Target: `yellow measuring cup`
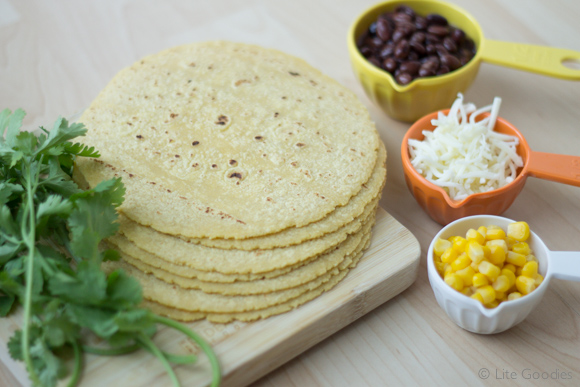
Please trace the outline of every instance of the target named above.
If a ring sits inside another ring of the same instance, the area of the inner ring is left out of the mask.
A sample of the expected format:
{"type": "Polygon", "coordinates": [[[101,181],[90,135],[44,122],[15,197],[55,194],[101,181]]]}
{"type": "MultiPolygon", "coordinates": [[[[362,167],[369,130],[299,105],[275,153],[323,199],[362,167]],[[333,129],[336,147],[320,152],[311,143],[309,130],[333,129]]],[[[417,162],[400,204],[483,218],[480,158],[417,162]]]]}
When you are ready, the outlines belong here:
{"type": "Polygon", "coordinates": [[[485,39],[481,28],[474,17],[458,6],[441,1],[429,0],[395,0],[377,4],[363,12],[352,24],[348,33],[347,44],[353,68],[367,95],[391,117],[404,121],[414,121],[427,114],[440,109],[448,108],[457,96],[457,92],[463,92],[472,84],[482,61],[568,80],[580,80],[580,69],[567,68],[562,62],[571,61],[580,62],[580,52],[572,50],[516,43],[497,41],[485,39]],[[448,20],[449,24],[461,29],[475,42],[476,54],[467,64],[452,72],[442,75],[415,79],[407,85],[399,85],[390,73],[372,65],[359,51],[356,44],[357,40],[381,14],[394,10],[398,5],[408,5],[419,15],[440,14],[448,20]]]}

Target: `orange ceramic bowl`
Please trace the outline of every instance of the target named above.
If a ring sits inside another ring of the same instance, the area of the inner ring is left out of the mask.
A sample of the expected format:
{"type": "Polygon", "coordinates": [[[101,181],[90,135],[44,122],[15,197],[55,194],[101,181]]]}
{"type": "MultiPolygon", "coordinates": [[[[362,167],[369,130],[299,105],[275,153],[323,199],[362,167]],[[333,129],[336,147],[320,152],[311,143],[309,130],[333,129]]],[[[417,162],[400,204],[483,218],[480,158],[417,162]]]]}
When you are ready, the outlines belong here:
{"type": "MultiPolygon", "coordinates": [[[[488,192],[473,194],[460,201],[452,200],[445,190],[428,181],[412,166],[408,149],[408,139],[424,140],[422,132],[426,130],[432,131],[436,128],[431,124],[431,120],[437,117],[438,112],[434,112],[423,117],[413,124],[404,137],[401,148],[402,162],[407,186],[421,207],[437,222],[444,225],[463,217],[482,214],[499,215],[508,209],[524,186],[526,180],[529,163],[530,149],[523,135],[509,122],[498,117],[494,130],[501,133],[517,136],[519,140],[517,151],[524,161],[524,167],[519,169],[516,179],[512,182],[501,188],[488,192]]],[[[490,115],[486,113],[481,115],[478,121],[490,115]]],[[[449,109],[442,111],[447,114],[449,109]]]]}

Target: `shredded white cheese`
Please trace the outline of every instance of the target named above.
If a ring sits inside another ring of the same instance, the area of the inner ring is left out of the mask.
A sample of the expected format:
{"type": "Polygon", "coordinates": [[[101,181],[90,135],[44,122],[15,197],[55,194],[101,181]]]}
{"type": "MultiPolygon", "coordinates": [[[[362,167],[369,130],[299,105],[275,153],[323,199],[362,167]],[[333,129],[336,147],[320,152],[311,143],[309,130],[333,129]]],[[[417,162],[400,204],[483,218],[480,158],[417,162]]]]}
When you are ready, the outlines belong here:
{"type": "Polygon", "coordinates": [[[463,104],[463,95],[459,93],[448,114],[438,113],[438,117],[431,121],[436,130],[422,132],[425,137],[423,141],[413,140],[408,141],[411,162],[415,169],[430,182],[446,190],[452,200],[461,200],[474,193],[485,192],[499,188],[513,181],[516,177],[518,168],[523,166],[523,161],[515,149],[519,142],[517,137],[503,134],[493,131],[502,99],[496,96],[492,104],[477,110],[473,103],[463,104]],[[474,122],[480,114],[489,111],[491,115],[478,122],[474,122]]]}

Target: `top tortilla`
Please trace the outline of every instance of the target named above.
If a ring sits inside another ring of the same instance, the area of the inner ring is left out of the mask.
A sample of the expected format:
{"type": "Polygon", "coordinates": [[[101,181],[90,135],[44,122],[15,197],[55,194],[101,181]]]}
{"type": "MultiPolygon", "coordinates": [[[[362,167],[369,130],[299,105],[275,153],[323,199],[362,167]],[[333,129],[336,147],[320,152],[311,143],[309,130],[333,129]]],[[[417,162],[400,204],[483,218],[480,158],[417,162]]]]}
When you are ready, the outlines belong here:
{"type": "Polygon", "coordinates": [[[377,158],[379,143],[378,135],[367,111],[353,93],[301,60],[280,52],[249,45],[226,42],[205,42],[176,47],[148,57],[121,71],[100,94],[80,119],[89,129],[82,142],[100,149],[101,159],[77,159],[77,168],[91,187],[103,180],[115,176],[122,176],[127,190],[125,202],[120,209],[130,219],[165,233],[192,238],[225,238],[240,239],[270,234],[292,227],[302,227],[323,218],[337,207],[345,205],[370,177],[377,158]]]}

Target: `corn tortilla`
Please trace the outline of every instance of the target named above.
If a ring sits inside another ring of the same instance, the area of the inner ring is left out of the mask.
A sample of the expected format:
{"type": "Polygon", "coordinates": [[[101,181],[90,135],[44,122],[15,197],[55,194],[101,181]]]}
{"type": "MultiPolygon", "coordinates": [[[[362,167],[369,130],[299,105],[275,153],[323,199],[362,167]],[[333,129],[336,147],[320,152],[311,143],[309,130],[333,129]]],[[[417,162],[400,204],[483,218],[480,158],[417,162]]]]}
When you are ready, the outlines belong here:
{"type": "Polygon", "coordinates": [[[351,265],[348,269],[342,271],[328,281],[312,291],[303,294],[287,302],[259,310],[235,313],[209,313],[191,312],[186,310],[174,308],[149,300],[144,300],[143,306],[148,308],[155,313],[166,316],[173,319],[187,322],[206,318],[208,321],[216,323],[228,323],[235,320],[248,322],[287,312],[317,297],[337,285],[359,261],[365,252],[361,251],[355,256],[351,265]]]}
{"type": "Polygon", "coordinates": [[[109,238],[110,241],[128,254],[139,257],[138,253],[132,254],[136,247],[151,253],[165,261],[203,271],[214,271],[225,274],[232,274],[263,273],[296,265],[324,252],[330,248],[344,241],[348,235],[356,232],[362,227],[363,217],[373,213],[378,199],[377,197],[361,216],[341,229],[318,238],[306,241],[300,244],[275,249],[249,251],[241,250],[226,250],[189,243],[182,239],[160,233],[150,228],[140,226],[133,222],[129,224],[122,221],[120,227],[125,235],[129,235],[134,238],[130,243],[129,239],[116,235],[109,238]]]}
{"type": "Polygon", "coordinates": [[[87,135],[81,141],[100,150],[101,159],[79,158],[75,164],[91,187],[110,176],[125,176],[126,199],[120,210],[134,221],[168,234],[199,238],[229,238],[240,239],[270,234],[292,227],[301,227],[317,221],[349,201],[369,178],[377,158],[379,137],[366,109],[352,92],[299,59],[278,51],[240,43],[222,42],[204,42],[175,47],[145,58],[117,74],[79,119],[88,127],[87,135]]]}
{"type": "Polygon", "coordinates": [[[207,282],[194,278],[186,278],[179,275],[147,264],[126,254],[122,254],[123,260],[146,274],[152,274],[158,279],[185,289],[198,289],[206,293],[211,293],[227,295],[241,295],[262,294],[296,287],[313,280],[331,271],[337,270],[349,254],[356,250],[359,251],[366,243],[370,236],[370,228],[374,221],[373,217],[373,221],[369,221],[361,232],[350,236],[338,246],[331,251],[318,257],[310,263],[302,266],[284,275],[273,278],[241,282],[235,282],[227,284],[207,282]]]}
{"type": "Polygon", "coordinates": [[[146,274],[125,262],[121,261],[105,262],[103,267],[108,271],[120,268],[141,282],[144,298],[168,306],[193,312],[214,313],[236,313],[262,309],[287,302],[305,293],[311,292],[341,273],[347,271],[359,251],[352,252],[339,267],[307,283],[292,288],[265,294],[228,296],[219,294],[208,294],[196,289],[183,289],[176,285],[171,285],[156,278],[150,274],[146,274]]]}
{"type": "Polygon", "coordinates": [[[334,231],[352,221],[359,216],[373,199],[380,195],[386,181],[386,149],[382,142],[379,145],[378,158],[370,178],[363,186],[360,192],[349,201],[346,205],[338,207],[324,218],[318,221],[303,227],[292,227],[275,234],[237,240],[229,239],[185,238],[188,242],[201,244],[205,246],[226,249],[252,250],[259,249],[268,249],[301,243],[304,241],[317,238],[334,231]]]}

